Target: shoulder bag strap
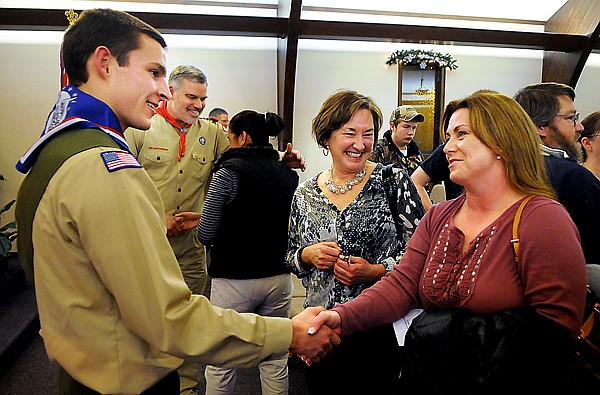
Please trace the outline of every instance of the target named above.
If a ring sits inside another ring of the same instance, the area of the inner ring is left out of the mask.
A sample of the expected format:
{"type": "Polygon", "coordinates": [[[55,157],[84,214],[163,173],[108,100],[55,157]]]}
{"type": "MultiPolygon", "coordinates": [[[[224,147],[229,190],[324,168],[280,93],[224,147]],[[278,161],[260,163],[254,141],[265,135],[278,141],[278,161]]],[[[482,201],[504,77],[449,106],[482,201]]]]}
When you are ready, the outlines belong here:
{"type": "Polygon", "coordinates": [[[515,259],[518,265],[519,244],[520,240],[518,234],[518,229],[522,213],[525,206],[534,196],[527,196],[521,203],[515,215],[512,228],[512,237],[511,242],[513,247],[515,259]]]}

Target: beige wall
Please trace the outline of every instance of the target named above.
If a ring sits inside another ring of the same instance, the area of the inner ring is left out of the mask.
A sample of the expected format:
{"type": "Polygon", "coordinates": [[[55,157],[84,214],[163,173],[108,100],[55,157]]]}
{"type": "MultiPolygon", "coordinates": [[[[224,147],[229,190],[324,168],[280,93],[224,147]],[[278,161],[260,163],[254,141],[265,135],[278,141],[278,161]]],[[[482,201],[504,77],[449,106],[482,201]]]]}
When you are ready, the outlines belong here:
{"type": "MultiPolygon", "coordinates": [[[[330,166],[330,157],[324,157],[311,137],[310,123],[325,98],[339,88],[348,88],[372,96],[381,108],[386,119],[396,105],[397,81],[396,68],[385,65],[386,58],[396,49],[411,48],[432,49],[428,47],[370,43],[352,43],[349,49],[340,49],[340,43],[333,41],[323,43],[300,40],[295,98],[294,144],[307,158],[308,170],[300,175],[302,181],[330,166]]],[[[15,197],[22,177],[13,166],[20,156],[38,137],[59,90],[59,44],[8,44],[0,40],[2,86],[0,92],[0,171],[9,181],[0,184],[0,205],[15,197]]],[[[198,36],[170,46],[168,54],[168,70],[179,64],[194,64],[207,74],[209,83],[207,112],[214,106],[225,107],[232,115],[241,110],[251,108],[260,111],[276,111],[276,39],[260,39],[262,44],[254,47],[247,45],[252,39],[230,39],[224,48],[215,48],[212,37],[198,36]]],[[[460,68],[447,72],[446,101],[462,97],[478,89],[493,89],[512,96],[518,88],[541,80],[541,52],[482,48],[478,49],[446,46],[432,48],[437,51],[451,53],[460,68]]],[[[600,108],[597,98],[600,78],[600,55],[592,55],[592,59],[586,67],[577,87],[577,105],[583,116],[600,108]]],[[[9,220],[13,214],[11,209],[2,222],[9,220]]]]}
{"type": "MultiPolygon", "coordinates": [[[[388,56],[399,46],[383,45],[375,45],[371,43],[353,43],[351,51],[335,51],[336,45],[328,44],[332,49],[314,49],[315,45],[300,42],[299,51],[294,126],[294,145],[307,157],[308,169],[300,178],[303,180],[330,166],[330,157],[324,157],[311,136],[311,121],[323,101],[338,88],[350,88],[373,97],[383,112],[384,122],[381,132],[387,130],[389,115],[396,106],[397,96],[397,67],[385,65],[388,56]]],[[[458,69],[447,72],[446,93],[446,101],[463,97],[479,89],[493,89],[512,96],[518,88],[527,84],[540,81],[542,53],[537,51],[509,51],[501,49],[476,49],[481,55],[474,55],[475,48],[442,46],[422,48],[450,54],[457,60],[458,69]]],[[[420,48],[417,46],[404,46],[401,48],[420,48]]]]}
{"type": "MultiPolygon", "coordinates": [[[[58,57],[59,45],[26,45],[0,44],[0,51],[2,58],[0,65],[0,74],[2,82],[0,86],[0,172],[8,180],[0,183],[0,205],[4,205],[7,201],[16,197],[18,187],[22,179],[22,175],[16,171],[15,164],[22,154],[35,140],[39,136],[58,93],[60,71],[58,57]]],[[[14,209],[2,216],[2,225],[12,216],[14,209]]]]}

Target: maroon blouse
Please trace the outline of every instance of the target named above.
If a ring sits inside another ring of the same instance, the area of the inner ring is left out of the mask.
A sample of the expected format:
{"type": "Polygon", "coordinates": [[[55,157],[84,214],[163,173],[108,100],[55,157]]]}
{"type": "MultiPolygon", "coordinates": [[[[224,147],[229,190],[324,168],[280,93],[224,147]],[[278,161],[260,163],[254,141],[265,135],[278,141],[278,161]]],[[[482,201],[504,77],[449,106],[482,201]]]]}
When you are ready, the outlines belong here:
{"type": "Polygon", "coordinates": [[[521,201],[511,206],[472,241],[466,253],[462,255],[464,235],[454,224],[453,217],[466,198],[462,196],[454,200],[439,203],[426,213],[409,242],[405,255],[390,273],[355,299],[334,308],[341,316],[343,335],[396,321],[414,307],[428,308],[461,307],[481,315],[509,308],[530,305],[535,307],[536,311],[570,330],[574,337],[578,335],[582,320],[587,280],[587,273],[578,231],[564,207],[555,201],[544,197],[536,197],[527,204],[523,212],[519,228],[520,246],[520,262],[517,268],[511,243],[513,219],[521,201]]]}

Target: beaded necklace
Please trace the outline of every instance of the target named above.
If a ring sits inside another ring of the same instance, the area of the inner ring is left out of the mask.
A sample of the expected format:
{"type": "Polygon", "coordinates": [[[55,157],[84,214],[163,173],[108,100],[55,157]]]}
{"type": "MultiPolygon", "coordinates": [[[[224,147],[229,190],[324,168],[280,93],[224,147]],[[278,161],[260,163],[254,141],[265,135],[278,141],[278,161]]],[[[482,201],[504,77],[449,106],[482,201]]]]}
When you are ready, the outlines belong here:
{"type": "Polygon", "coordinates": [[[361,171],[355,175],[354,179],[350,181],[347,181],[341,185],[336,185],[334,182],[332,176],[333,170],[331,167],[330,172],[329,179],[325,180],[325,184],[332,193],[337,194],[343,194],[351,189],[355,185],[362,181],[366,173],[366,167],[361,171]]]}

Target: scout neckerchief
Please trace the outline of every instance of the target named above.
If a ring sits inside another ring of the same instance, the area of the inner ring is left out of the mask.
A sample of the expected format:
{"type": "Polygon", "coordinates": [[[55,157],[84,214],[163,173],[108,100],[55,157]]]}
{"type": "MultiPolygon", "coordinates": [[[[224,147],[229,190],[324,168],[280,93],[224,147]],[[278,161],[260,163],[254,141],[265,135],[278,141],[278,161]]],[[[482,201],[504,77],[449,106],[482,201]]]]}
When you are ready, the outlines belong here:
{"type": "Polygon", "coordinates": [[[186,141],[186,131],[192,124],[185,124],[182,126],[167,110],[166,105],[166,101],[161,101],[157,109],[156,108],[156,113],[160,115],[170,124],[178,130],[180,141],[178,155],[178,162],[185,155],[186,141]]]}
{"type": "Polygon", "coordinates": [[[27,173],[35,161],[41,149],[47,141],[65,129],[76,128],[85,129],[94,128],[102,131],[109,135],[122,149],[129,151],[129,149],[116,114],[103,102],[71,85],[68,85],[60,91],[57,101],[48,117],[45,128],[40,137],[25,153],[19,160],[15,167],[22,173],[27,173]]]}

